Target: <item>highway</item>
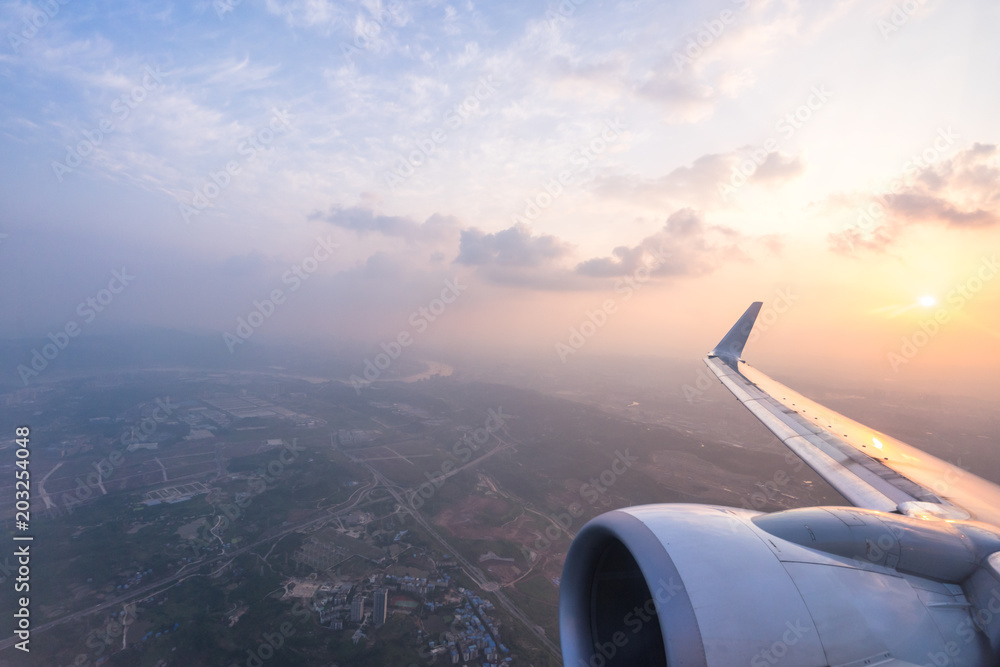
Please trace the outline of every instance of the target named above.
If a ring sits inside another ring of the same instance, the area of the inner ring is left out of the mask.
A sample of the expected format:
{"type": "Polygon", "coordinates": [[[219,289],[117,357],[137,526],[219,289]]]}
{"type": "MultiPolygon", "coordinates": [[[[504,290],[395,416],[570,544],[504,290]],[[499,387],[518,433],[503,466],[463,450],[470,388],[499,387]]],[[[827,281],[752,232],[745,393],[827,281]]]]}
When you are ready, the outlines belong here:
{"type": "MultiPolygon", "coordinates": [[[[197,571],[206,566],[232,559],[249,551],[260,545],[277,539],[315,523],[328,520],[333,516],[352,510],[368,492],[374,489],[377,484],[370,483],[356,491],[337,509],[330,508],[320,511],[321,516],[312,516],[245,546],[213,557],[207,557],[181,567],[174,575],[131,590],[126,594],[42,624],[33,626],[31,631],[33,639],[42,633],[69,622],[163,592],[190,577],[199,575],[197,571]]],[[[12,647],[17,640],[15,636],[0,641],[0,652],[12,647]]]]}
{"type": "MultiPolygon", "coordinates": [[[[233,559],[263,544],[276,540],[314,524],[348,512],[379,486],[384,487],[403,511],[409,514],[445,551],[449,553],[481,590],[494,596],[498,604],[537,638],[540,644],[557,659],[561,659],[560,649],[546,636],[543,629],[535,623],[500,590],[499,584],[489,580],[481,570],[470,562],[439,533],[404,497],[408,490],[392,482],[367,462],[353,457],[341,450],[351,461],[366,468],[372,474],[372,481],[356,491],[345,501],[336,507],[318,510],[317,514],[285,527],[279,532],[270,534],[240,548],[211,557],[205,557],[183,566],[172,576],[131,590],[127,593],[90,607],[33,627],[32,637],[78,619],[159,594],[193,576],[207,576],[198,572],[204,568],[233,559]]],[[[509,449],[514,446],[494,433],[499,445],[486,454],[451,472],[448,477],[475,464],[500,451],[509,449]]],[[[17,640],[15,636],[0,641],[0,652],[11,648],[17,640]]]]}

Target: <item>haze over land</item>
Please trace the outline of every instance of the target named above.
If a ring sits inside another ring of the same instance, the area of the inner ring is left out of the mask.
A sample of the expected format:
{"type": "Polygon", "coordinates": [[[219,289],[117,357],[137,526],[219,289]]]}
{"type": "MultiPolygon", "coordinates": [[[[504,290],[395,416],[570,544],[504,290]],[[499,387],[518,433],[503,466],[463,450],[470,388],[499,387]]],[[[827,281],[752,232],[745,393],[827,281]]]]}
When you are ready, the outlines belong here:
{"type": "Polygon", "coordinates": [[[242,354],[260,342],[355,346],[359,367],[404,333],[413,340],[403,356],[434,346],[473,356],[531,355],[561,361],[559,348],[593,317],[600,320],[566,364],[587,353],[642,354],[686,359],[701,355],[749,302],[760,299],[780,309],[753,349],[757,361],[811,369],[817,354],[846,376],[962,393],[995,386],[1000,289],[992,256],[997,240],[997,90],[992,78],[1000,57],[990,30],[1000,9],[988,2],[926,2],[904,12],[892,2],[568,3],[557,4],[220,2],[195,5],[133,3],[104,9],[62,4],[43,22],[29,4],[5,9],[0,184],[4,205],[0,249],[0,334],[22,345],[8,378],[55,334],[75,322],[81,336],[165,328],[215,337],[220,356],[242,354]]]}

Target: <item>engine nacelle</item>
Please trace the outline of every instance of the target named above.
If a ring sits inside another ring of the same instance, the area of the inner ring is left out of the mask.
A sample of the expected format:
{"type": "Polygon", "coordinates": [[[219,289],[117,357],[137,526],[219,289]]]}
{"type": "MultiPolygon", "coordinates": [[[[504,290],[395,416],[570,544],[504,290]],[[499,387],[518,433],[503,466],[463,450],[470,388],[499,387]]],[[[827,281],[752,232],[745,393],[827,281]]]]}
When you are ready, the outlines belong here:
{"type": "Polygon", "coordinates": [[[812,508],[767,514],[717,506],[666,504],[626,508],[600,515],[582,528],[568,552],[561,581],[560,628],[564,664],[568,667],[637,667],[747,665],[751,667],[857,665],[983,665],[996,663],[987,635],[992,629],[977,614],[961,585],[989,575],[986,558],[997,537],[974,528],[966,533],[947,522],[921,520],[852,508],[812,508]]]}

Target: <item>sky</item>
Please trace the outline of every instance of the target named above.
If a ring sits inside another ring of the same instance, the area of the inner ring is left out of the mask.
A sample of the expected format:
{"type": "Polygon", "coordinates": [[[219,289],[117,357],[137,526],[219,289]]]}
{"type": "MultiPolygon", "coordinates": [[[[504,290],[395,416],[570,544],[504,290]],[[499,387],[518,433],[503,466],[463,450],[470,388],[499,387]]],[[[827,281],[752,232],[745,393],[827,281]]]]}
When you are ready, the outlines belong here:
{"type": "Polygon", "coordinates": [[[984,386],[1000,389],[1000,280],[996,254],[1000,218],[999,45],[994,36],[1000,5],[974,0],[645,2],[330,2],[323,0],[98,3],[53,0],[3,3],[0,21],[0,337],[26,340],[25,355],[59,337],[163,327],[217,337],[220,354],[242,354],[257,342],[356,345],[372,356],[397,342],[409,355],[433,348],[493,357],[525,353],[568,364],[586,353],[697,357],[710,349],[752,300],[766,302],[750,356],[761,367],[813,370],[961,392],[984,386]]]}

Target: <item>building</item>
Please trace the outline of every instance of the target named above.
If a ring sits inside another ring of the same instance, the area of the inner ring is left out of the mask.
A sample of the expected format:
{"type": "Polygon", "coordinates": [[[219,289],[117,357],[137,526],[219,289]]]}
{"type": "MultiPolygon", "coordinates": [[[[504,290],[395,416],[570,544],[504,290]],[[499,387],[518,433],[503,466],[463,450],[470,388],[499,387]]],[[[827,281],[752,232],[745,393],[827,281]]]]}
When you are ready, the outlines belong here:
{"type": "Polygon", "coordinates": [[[356,595],[351,604],[351,622],[361,622],[364,617],[365,598],[360,595],[356,595]]]}
{"type": "Polygon", "coordinates": [[[386,619],[387,611],[388,590],[384,588],[380,588],[375,592],[374,599],[374,605],[373,620],[377,627],[383,625],[386,619]]]}

